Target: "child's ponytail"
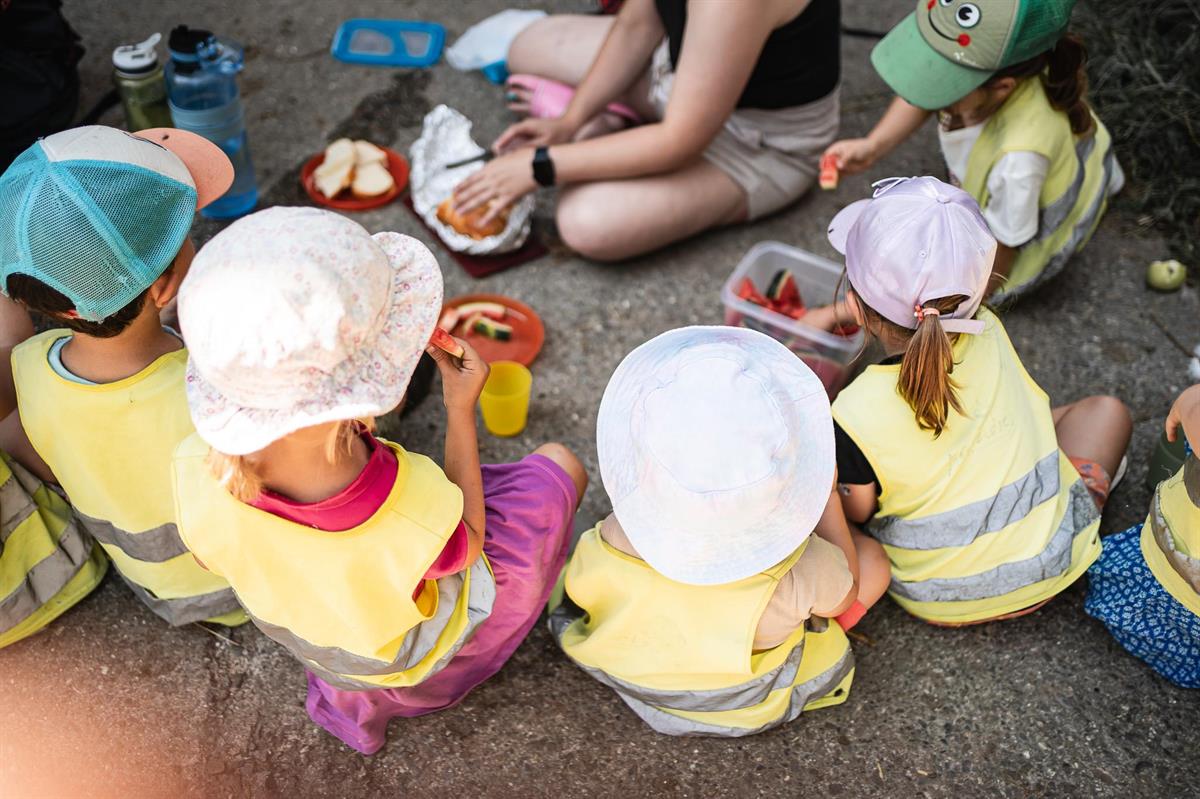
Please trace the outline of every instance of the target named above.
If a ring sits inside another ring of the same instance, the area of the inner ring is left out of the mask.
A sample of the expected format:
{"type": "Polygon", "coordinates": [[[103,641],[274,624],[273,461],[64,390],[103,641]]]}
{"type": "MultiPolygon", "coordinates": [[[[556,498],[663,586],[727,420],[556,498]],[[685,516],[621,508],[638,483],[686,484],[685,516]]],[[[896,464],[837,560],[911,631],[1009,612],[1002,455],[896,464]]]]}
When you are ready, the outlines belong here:
{"type": "Polygon", "coordinates": [[[954,368],[952,342],[939,321],[939,314],[951,314],[967,297],[957,296],[926,302],[923,308],[928,309],[910,338],[902,358],[898,386],[899,392],[913,409],[919,428],[933,431],[935,437],[939,436],[945,427],[950,409],[963,413],[956,391],[957,387],[951,376],[954,368]]]}
{"type": "Polygon", "coordinates": [[[1067,115],[1073,134],[1081,137],[1094,133],[1095,121],[1086,98],[1088,85],[1086,70],[1087,60],[1087,50],[1081,38],[1075,34],[1067,33],[1060,38],[1053,49],[1027,60],[1007,67],[994,74],[988,81],[989,86],[1003,78],[1013,78],[1019,81],[1036,76],[1042,81],[1047,98],[1053,108],[1067,115]]]}
{"type": "Polygon", "coordinates": [[[1088,83],[1086,70],[1087,50],[1081,38],[1069,33],[1061,37],[1055,47],[1048,55],[1048,68],[1043,80],[1047,97],[1054,108],[1067,114],[1073,134],[1087,135],[1093,132],[1095,121],[1086,98],[1088,83]]]}

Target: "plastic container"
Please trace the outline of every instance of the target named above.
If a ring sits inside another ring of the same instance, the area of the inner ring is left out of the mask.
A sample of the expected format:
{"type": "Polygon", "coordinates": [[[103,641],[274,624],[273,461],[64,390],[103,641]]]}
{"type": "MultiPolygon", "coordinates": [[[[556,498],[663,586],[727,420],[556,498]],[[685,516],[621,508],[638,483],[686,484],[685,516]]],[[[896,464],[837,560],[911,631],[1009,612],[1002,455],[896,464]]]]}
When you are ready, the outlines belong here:
{"type": "Polygon", "coordinates": [[[119,46],[112,52],[113,80],[120,97],[129,130],[133,131],[172,126],[172,118],[168,104],[163,68],[158,59],[157,46],[161,39],[161,34],[156,33],[140,43],[119,46]]]}
{"type": "Polygon", "coordinates": [[[480,396],[479,402],[485,426],[493,435],[504,437],[516,436],[523,431],[526,425],[531,396],[532,376],[529,370],[521,364],[511,361],[498,361],[491,364],[491,370],[480,396]]]}
{"type": "Polygon", "coordinates": [[[720,291],[725,310],[725,324],[758,330],[778,340],[799,356],[820,378],[832,400],[846,381],[850,365],[863,347],[863,334],[860,330],[851,336],[835,335],[742,299],[736,293],[737,287],[747,276],[760,291],[764,291],[775,274],[784,268],[792,271],[804,303],[811,308],[833,303],[844,268],[830,260],[779,242],[765,241],[757,244],[746,253],[720,291]]]}
{"type": "Polygon", "coordinates": [[[257,189],[254,169],[249,150],[236,75],[243,69],[243,50],[237,43],[215,37],[211,32],[179,26],[171,31],[168,46],[172,58],[165,68],[169,107],[176,127],[201,135],[219,146],[231,160],[235,171],[234,182],[227,193],[201,211],[204,216],[221,219],[235,218],[252,210],[257,202],[257,189]]]}

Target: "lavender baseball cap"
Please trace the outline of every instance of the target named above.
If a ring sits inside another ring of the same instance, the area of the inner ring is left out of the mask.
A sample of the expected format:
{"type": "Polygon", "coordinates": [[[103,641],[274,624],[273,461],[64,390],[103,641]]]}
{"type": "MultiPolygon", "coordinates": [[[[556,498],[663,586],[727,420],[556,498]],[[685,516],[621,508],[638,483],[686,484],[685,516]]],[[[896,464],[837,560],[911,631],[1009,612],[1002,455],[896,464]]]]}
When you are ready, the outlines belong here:
{"type": "Polygon", "coordinates": [[[827,230],[830,243],[846,257],[847,276],[855,292],[873,309],[893,323],[914,330],[918,325],[917,309],[930,300],[959,295],[969,297],[952,313],[938,318],[946,332],[978,334],[983,328],[983,322],[972,319],[986,294],[997,245],[975,200],[967,193],[932,177],[889,178],[874,184],[874,196],[851,204],[837,214],[827,230]]]}

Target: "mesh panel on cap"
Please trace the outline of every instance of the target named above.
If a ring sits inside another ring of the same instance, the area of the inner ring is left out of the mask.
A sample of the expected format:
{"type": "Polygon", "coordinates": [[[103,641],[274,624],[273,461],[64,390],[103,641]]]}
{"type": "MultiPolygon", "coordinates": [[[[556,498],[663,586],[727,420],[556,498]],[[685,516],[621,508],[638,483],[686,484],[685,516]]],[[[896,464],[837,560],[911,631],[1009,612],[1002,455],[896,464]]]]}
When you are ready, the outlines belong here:
{"type": "Polygon", "coordinates": [[[26,274],[62,292],[71,300],[82,318],[98,322],[123,308],[163,273],[178,252],[191,225],[197,197],[194,188],[128,163],[85,160],[48,163],[36,144],[16,159],[0,184],[0,277],[5,282],[14,273],[26,274]]]}
{"type": "Polygon", "coordinates": [[[1020,11],[1021,17],[1012,45],[1003,60],[1002,67],[1022,62],[1053,49],[1058,40],[1067,30],[1075,0],[1025,0],[1020,11]]]}

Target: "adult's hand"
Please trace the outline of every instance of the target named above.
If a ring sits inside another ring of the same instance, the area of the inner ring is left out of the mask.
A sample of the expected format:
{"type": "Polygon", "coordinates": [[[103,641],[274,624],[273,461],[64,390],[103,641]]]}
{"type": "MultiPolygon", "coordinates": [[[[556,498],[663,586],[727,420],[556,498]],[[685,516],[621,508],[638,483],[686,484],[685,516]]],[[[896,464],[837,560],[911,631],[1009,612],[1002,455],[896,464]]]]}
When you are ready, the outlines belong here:
{"type": "Polygon", "coordinates": [[[499,156],[459,184],[454,190],[454,208],[458,214],[467,214],[482,206],[489,206],[488,211],[479,223],[480,228],[486,226],[503,210],[537,188],[532,172],[533,149],[523,148],[499,156]]]}
{"type": "Polygon", "coordinates": [[[500,135],[493,145],[494,152],[502,154],[526,147],[548,146],[569,141],[576,131],[574,126],[563,118],[550,119],[540,118],[529,118],[510,126],[500,135]]]}

